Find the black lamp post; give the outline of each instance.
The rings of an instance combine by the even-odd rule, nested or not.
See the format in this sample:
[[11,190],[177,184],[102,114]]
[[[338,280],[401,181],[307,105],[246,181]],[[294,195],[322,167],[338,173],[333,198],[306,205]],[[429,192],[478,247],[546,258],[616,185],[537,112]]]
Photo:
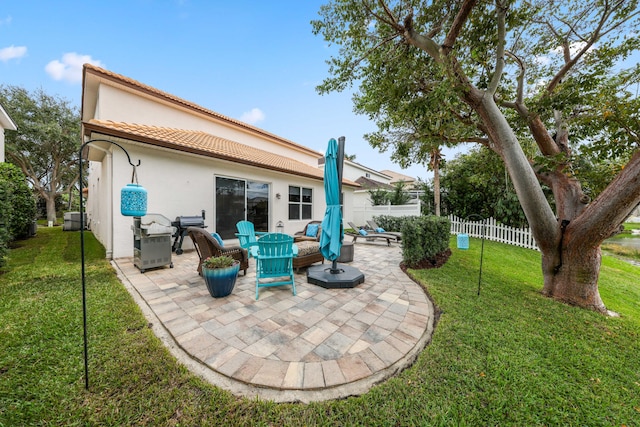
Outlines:
[[114,145],[123,150],[127,157],[129,164],[133,167],[132,182],[135,177],[136,182],[122,189],[121,196],[121,214],[128,216],[142,216],[146,214],[146,191],[137,182],[136,167],[140,165],[140,159],[137,165],[133,164],[128,152],[118,143],[105,139],[93,139],[82,144],[79,150],[79,170],[80,192],[80,226],[81,260],[82,294],[83,316],[84,359],[85,383],[85,389],[89,388],[88,363],[87,322],[86,291],[85,266],[85,255],[84,232],[85,225],[83,199],[83,169],[82,154],[84,149],[90,144],[96,142],[106,142]]

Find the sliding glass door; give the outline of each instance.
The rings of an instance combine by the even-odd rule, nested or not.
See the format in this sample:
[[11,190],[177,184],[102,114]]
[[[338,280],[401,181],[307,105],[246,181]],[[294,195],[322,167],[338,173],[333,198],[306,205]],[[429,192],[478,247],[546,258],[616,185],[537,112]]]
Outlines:
[[234,239],[237,231],[236,223],[243,220],[247,220],[253,223],[256,231],[268,231],[269,223],[269,184],[238,179],[219,177],[215,177],[215,192],[216,232],[224,239]]

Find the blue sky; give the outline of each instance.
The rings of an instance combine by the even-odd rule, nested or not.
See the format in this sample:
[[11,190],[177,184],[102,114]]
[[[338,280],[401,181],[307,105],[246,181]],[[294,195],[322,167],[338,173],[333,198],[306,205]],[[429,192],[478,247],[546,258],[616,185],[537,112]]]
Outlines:
[[81,67],[84,62],[89,62],[187,100],[227,116],[245,121],[270,132],[324,153],[328,139],[346,136],[346,154],[355,154],[357,162],[377,170],[389,169],[424,179],[430,178],[432,174],[420,165],[404,170],[390,161],[390,153],[379,153],[362,138],[364,134],[375,130],[375,124],[352,112],[351,93],[318,94],[314,88],[328,75],[328,67],[325,62],[335,50],[312,32],[310,21],[316,17],[323,0],[227,1],[211,0],[160,0],[64,1],[0,0],[0,82],[33,90],[39,88],[70,101],[79,108],[81,93]]

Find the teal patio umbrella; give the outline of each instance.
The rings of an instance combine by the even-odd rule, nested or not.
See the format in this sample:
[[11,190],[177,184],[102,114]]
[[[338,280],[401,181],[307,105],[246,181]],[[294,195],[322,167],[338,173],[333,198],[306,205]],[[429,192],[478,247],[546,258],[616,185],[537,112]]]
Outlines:
[[337,258],[340,256],[340,251],[343,241],[342,214],[340,205],[342,161],[339,154],[338,144],[334,138],[329,140],[327,151],[325,155],[324,178],[324,186],[326,198],[326,209],[324,218],[321,225],[320,249],[325,259],[333,262],[332,270],[336,269]]
[[363,273],[355,267],[337,263],[343,242],[342,216],[340,201],[342,190],[343,163],[345,138],[340,136],[337,143],[335,139],[330,139],[325,157],[324,184],[327,208],[321,225],[322,229],[320,240],[320,250],[324,258],[329,259],[332,263],[330,268],[326,268],[322,265],[309,266],[307,270],[307,282],[327,288],[352,288],[359,284],[364,282],[365,278]]

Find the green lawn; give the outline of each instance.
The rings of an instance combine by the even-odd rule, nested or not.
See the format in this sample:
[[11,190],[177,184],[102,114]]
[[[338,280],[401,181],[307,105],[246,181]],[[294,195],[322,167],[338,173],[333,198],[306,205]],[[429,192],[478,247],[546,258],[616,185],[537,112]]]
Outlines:
[[610,309],[622,314],[617,319],[557,303],[541,296],[540,256],[537,252],[485,241],[481,294],[477,295],[480,241],[472,239],[470,251],[458,251],[452,239],[453,256],[441,270],[414,271],[442,312],[432,340],[413,366],[361,396],[312,404],[278,404],[252,399],[237,398],[197,378],[176,362],[156,337],[104,257],[104,249],[86,232],[89,347],[91,390],[84,390],[79,234],[55,228],[40,228],[36,237],[22,242],[11,252],[8,266],[0,272],[0,426],[121,425],[229,425],[286,426],[313,425],[348,426],[362,425],[523,426],[541,425],[610,426],[640,426],[640,269],[605,255],[600,284],[601,296]]

